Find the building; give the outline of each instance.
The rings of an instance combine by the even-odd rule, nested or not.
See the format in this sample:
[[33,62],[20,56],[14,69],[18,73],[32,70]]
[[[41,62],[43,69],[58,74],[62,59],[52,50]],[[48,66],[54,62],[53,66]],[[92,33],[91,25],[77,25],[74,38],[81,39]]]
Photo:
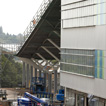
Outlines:
[[65,90],[66,106],[88,106],[88,102],[92,102],[92,106],[106,106],[105,102],[106,96],[106,0],[61,0],[61,64],[60,69],[61,67],[60,82],[61,86],[65,86]]

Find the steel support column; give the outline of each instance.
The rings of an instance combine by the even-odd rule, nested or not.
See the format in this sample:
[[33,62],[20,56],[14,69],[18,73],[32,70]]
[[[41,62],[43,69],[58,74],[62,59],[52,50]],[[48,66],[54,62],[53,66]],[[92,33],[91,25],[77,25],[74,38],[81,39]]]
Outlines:
[[84,99],[84,106],[87,106],[87,98],[85,94]]
[[39,77],[41,77],[41,70],[39,70]]
[[[33,72],[33,66],[31,66],[31,80],[32,82]],[[31,84],[31,83],[30,82],[30,84]]]
[[37,68],[35,68],[35,77],[37,77]]
[[[44,72],[44,85],[45,87],[46,88],[46,84],[47,74],[48,73]],[[45,88],[45,91],[47,90]]]
[[29,88],[29,64],[27,64],[27,71],[26,75],[27,73],[26,78],[26,88]]
[[22,77],[22,87],[25,87],[26,83],[25,84],[26,77],[25,66],[25,62],[23,62],[23,66]]
[[48,92],[51,93],[52,91],[52,74],[49,74],[48,72]]
[[54,93],[57,93],[57,70],[54,70]]

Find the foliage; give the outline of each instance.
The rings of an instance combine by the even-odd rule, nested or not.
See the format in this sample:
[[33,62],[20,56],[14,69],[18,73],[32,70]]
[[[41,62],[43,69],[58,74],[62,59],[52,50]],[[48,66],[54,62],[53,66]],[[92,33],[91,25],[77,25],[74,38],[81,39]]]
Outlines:
[[22,79],[22,64],[14,61],[14,56],[10,55],[2,55],[2,67],[3,69],[1,75],[1,86],[4,87],[17,87],[20,83],[21,85]]

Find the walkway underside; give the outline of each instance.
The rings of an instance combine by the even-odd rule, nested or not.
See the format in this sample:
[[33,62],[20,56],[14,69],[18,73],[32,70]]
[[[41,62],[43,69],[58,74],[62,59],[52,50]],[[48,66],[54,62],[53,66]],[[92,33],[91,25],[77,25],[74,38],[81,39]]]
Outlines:
[[28,58],[41,59],[41,56],[48,60],[59,60],[60,58],[60,53],[59,55],[60,49],[60,26],[61,28],[60,21],[61,16],[60,13],[61,13],[60,10],[60,0],[53,0],[52,2],[44,14],[41,18],[39,22],[27,40],[24,44],[21,49],[18,53],[17,56],[20,57]]

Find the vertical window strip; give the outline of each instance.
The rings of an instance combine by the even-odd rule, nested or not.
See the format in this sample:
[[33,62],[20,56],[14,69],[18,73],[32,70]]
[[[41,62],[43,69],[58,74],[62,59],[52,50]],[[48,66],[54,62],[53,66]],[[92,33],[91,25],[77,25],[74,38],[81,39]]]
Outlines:
[[104,78],[104,51],[100,50],[96,50],[95,53],[95,78],[105,79]]
[[97,78],[99,78],[100,74],[99,76],[100,72],[99,73],[100,70],[100,61],[99,63],[100,59],[100,56],[99,58],[100,54],[100,51],[97,51]]
[[104,79],[104,50],[102,53],[102,79]]

